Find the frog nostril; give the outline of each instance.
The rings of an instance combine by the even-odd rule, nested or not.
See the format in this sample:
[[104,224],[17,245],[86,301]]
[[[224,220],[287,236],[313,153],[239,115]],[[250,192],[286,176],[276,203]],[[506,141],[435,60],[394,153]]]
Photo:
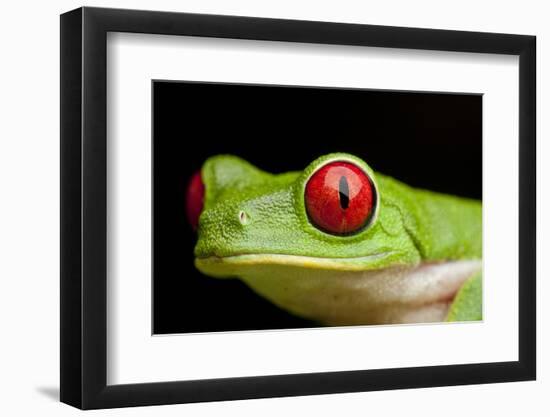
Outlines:
[[248,222],[248,217],[247,213],[241,210],[238,215],[239,220],[242,225],[246,225]]

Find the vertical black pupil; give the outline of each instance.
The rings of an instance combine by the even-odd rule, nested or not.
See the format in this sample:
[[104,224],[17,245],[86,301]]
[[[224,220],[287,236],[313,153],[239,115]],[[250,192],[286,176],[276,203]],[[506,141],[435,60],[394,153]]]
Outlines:
[[349,187],[347,179],[345,176],[341,176],[340,180],[339,181],[339,199],[342,209],[347,209],[349,206]]

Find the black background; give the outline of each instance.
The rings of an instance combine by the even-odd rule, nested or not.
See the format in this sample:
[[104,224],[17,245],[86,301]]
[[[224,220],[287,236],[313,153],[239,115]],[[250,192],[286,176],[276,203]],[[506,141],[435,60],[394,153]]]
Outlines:
[[154,81],[153,86],[153,196],[153,252],[154,334],[239,330],[311,327],[319,324],[291,316],[258,296],[238,280],[218,280],[201,275],[193,266],[193,250],[197,237],[186,221],[184,195],[189,178],[209,156],[221,153],[235,154],[267,171],[278,172],[303,169],[316,158],[330,152],[349,152],[365,160],[374,170],[390,175],[411,185],[452,194],[482,199],[482,97],[478,95],[402,92],[225,84]]

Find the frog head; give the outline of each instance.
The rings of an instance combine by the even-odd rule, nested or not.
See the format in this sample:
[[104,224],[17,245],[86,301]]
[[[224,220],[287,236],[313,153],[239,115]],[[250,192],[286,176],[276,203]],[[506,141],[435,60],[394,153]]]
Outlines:
[[350,154],[332,153],[321,157],[310,163],[302,172],[268,173],[235,156],[221,155],[209,158],[195,178],[195,189],[187,195],[191,203],[190,220],[197,224],[198,240],[195,250],[197,268],[205,274],[217,277],[240,276],[280,267],[295,270],[312,270],[363,271],[383,268],[390,265],[415,263],[420,256],[407,232],[398,208],[386,204],[384,192],[373,171],[364,161]]

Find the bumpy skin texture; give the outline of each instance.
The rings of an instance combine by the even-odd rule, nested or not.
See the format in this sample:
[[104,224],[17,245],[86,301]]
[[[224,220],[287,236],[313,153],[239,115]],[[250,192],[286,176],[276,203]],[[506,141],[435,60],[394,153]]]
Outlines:
[[[236,156],[222,155],[209,158],[202,167],[202,178],[206,188],[205,205],[199,220],[199,239],[195,249],[196,265],[203,273],[218,277],[240,277],[252,286],[254,275],[268,276],[271,264],[295,268],[310,274],[314,271],[374,271],[392,267],[414,266],[422,263],[482,259],[481,220],[481,202],[412,188],[396,180],[373,171],[364,161],[350,154],[330,154],[315,160],[302,172],[272,174],[262,171]],[[347,161],[356,164],[368,174],[377,189],[378,199],[375,214],[367,228],[351,236],[331,235],[320,230],[309,221],[304,204],[304,188],[311,175],[321,167],[332,161]],[[464,303],[462,307],[452,306],[453,318],[478,317],[465,311],[479,307]],[[256,255],[289,255],[276,258]],[[260,293],[266,297],[265,291],[259,289]],[[270,286],[277,277],[273,275]]]
[[476,274],[467,281],[464,284],[456,296],[448,314],[446,320],[449,321],[478,321],[482,319],[482,279],[481,274]]

